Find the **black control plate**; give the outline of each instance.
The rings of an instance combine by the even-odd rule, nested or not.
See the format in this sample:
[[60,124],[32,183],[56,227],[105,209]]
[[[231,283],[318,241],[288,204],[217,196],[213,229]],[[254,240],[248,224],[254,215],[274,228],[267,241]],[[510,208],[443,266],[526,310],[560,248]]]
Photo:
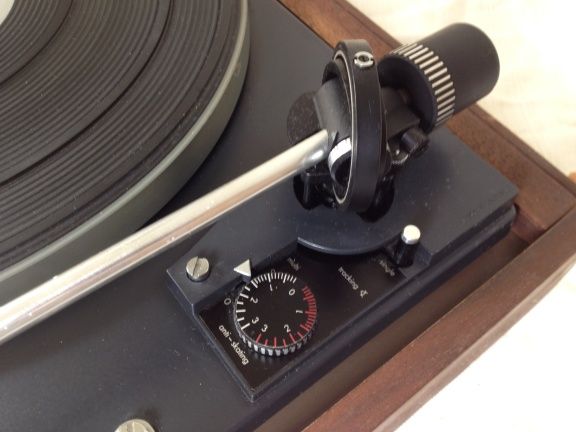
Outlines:
[[223,299],[200,313],[201,322],[208,335],[214,342],[227,366],[237,378],[248,396],[252,398],[276,383],[291,369],[322,347],[338,334],[339,330],[361,317],[362,311],[374,304],[382,301],[400,287],[405,277],[394,269],[384,254],[380,253],[367,256],[347,257],[334,257],[300,248],[269,270],[279,271],[292,274],[304,281],[316,297],[318,312],[317,322],[310,340],[301,350],[279,357],[271,357],[254,352],[243,343],[233,322],[233,306],[236,289]]
[[[400,172],[395,181],[395,198],[388,212],[375,223],[365,223],[356,214],[336,211],[321,207],[305,211],[294,196],[291,182],[285,182],[243,204],[214,225],[194,246],[168,269],[169,287],[185,311],[200,327],[250,401],[275,393],[288,397],[306,388],[403,312],[507,233],[515,215],[513,200],[516,194],[516,188],[444,128],[432,133],[429,149]],[[236,334],[230,313],[221,303],[229,295],[231,302],[242,279],[233,269],[249,258],[255,276],[271,269],[288,270],[282,262],[288,255],[303,262],[302,276],[318,298],[317,332],[302,349],[287,358],[258,360]],[[407,224],[416,224],[422,233],[414,264],[400,270],[404,278],[390,282],[372,262],[373,258],[392,248]],[[186,264],[194,256],[206,257],[211,262],[212,272],[204,282],[193,282],[186,276]],[[360,301],[347,298],[346,284],[338,278],[340,267],[359,284],[358,292],[378,293],[383,288],[387,293]],[[370,250],[357,254],[367,244],[371,244]]]

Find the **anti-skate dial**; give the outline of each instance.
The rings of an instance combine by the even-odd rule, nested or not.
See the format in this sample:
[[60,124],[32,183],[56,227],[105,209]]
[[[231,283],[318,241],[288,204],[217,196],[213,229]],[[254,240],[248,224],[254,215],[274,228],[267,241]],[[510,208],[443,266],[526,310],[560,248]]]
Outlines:
[[316,299],[308,286],[292,274],[281,272],[270,272],[259,275],[241,288],[236,298],[233,311],[235,325],[243,341],[252,349],[262,354],[272,356],[280,356],[294,352],[302,347],[308,340],[316,323],[317,313]]

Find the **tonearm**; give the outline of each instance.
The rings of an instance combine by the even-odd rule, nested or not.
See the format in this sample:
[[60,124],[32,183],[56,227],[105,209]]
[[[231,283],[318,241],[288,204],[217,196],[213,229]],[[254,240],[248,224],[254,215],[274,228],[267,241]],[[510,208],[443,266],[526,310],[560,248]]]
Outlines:
[[499,67],[496,51],[489,39],[479,30],[469,25],[457,24],[446,28],[420,41],[397,48],[377,62],[368,43],[360,40],[342,41],[337,45],[332,59],[325,68],[321,87],[316,93],[306,94],[295,102],[288,119],[288,133],[293,146],[274,158],[164,218],[148,226],[4,305],[0,309],[0,344],[4,342],[102,286],[115,278],[211,224],[246,201],[287,179],[294,178],[294,190],[302,206],[309,209],[321,206],[358,213],[368,225],[376,221],[386,212],[394,198],[394,177],[403,167],[427,149],[428,135],[454,115],[488,93],[496,83]]

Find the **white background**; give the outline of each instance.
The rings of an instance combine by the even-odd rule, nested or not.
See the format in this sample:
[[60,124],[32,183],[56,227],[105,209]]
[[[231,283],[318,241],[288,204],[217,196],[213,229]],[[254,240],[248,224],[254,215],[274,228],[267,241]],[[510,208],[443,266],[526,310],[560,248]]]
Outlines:
[[[469,22],[483,29],[495,43],[500,56],[501,72],[497,88],[479,104],[565,173],[576,171],[576,33],[576,11],[572,2],[533,0],[529,1],[381,0],[348,0],[402,43],[412,42],[453,22]],[[433,431],[453,432],[508,431],[537,432],[576,431],[576,269],[573,269],[554,290],[500,340],[402,426],[400,432]]]

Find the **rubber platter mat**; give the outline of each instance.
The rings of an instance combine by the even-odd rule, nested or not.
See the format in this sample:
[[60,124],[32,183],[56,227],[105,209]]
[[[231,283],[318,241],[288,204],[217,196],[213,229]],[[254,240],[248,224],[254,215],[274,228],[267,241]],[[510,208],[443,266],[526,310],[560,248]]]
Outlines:
[[[0,271],[0,288],[10,290],[9,284],[26,286],[52,274],[137,228],[166,202],[207,155],[227,121],[239,93],[245,66],[245,28],[246,3],[235,0],[17,0],[7,18],[0,26]],[[181,176],[182,166],[174,171],[174,178],[151,192],[129,211],[120,211],[112,226],[101,228],[97,237],[74,235],[75,230],[92,220],[146,179],[176,151],[181,152],[185,140],[188,170]],[[199,122],[206,123],[210,133],[197,132]],[[75,245],[67,250],[66,237]],[[196,140],[190,137],[190,129],[196,130]],[[207,111],[219,120],[209,121]],[[227,108],[214,107],[215,101]],[[49,254],[43,250],[52,244]]]

